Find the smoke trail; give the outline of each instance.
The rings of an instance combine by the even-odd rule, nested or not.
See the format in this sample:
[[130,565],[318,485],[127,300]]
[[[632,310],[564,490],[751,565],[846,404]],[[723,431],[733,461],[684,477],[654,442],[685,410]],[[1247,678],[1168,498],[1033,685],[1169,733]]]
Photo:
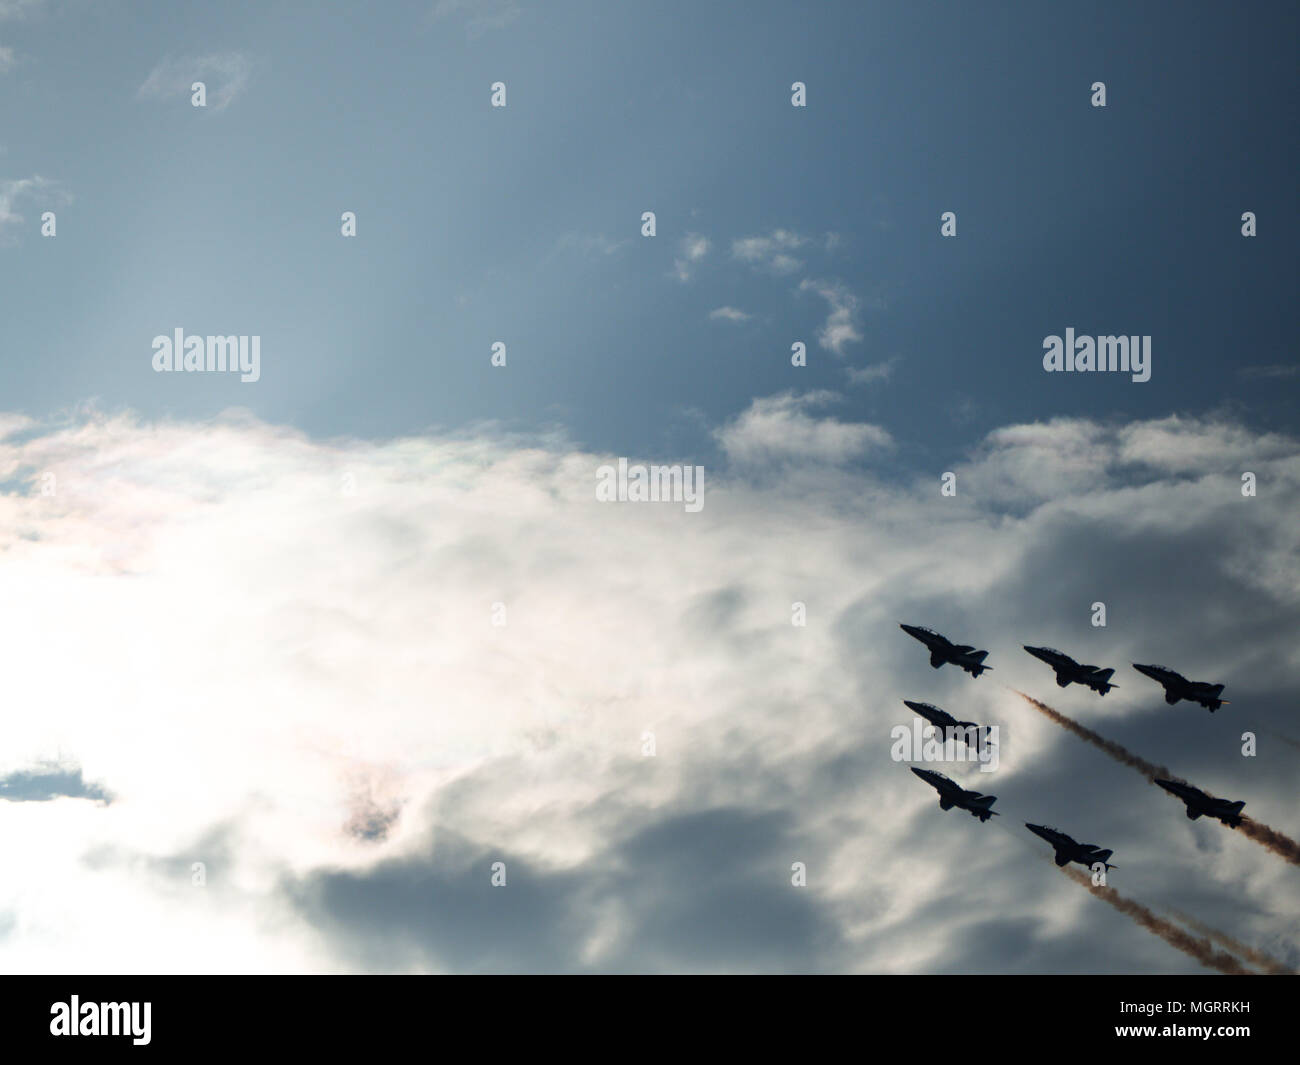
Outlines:
[[[1108,740],[1044,703],[1016,689],[1011,689],[1047,717],[1107,753],[1121,763],[1136,769],[1152,782],[1158,777],[1184,783],[1188,783],[1163,766],[1146,761],[1114,741]],[[1262,823],[1243,815],[1239,827],[1241,832],[1292,864],[1300,865],[1300,843]]]
[[1239,828],[1241,832],[1263,845],[1271,851],[1293,864],[1300,865],[1300,843],[1262,823],[1243,815]]
[[1103,737],[1037,699],[1015,689],[1011,689],[1050,719],[1086,741],[1094,745],[1120,762],[1138,770],[1152,782],[1157,777],[1183,783],[1188,783],[1166,767],[1147,761],[1129,751],[1121,745]]
[[1224,933],[1205,924],[1175,908],[1164,906],[1163,908],[1179,921],[1211,940],[1215,941],[1271,974],[1293,974],[1286,964],[1263,951],[1249,946]]
[[1238,958],[1222,950],[1216,950],[1208,938],[1198,939],[1182,927],[1157,915],[1147,907],[1120,894],[1110,887],[1098,887],[1093,885],[1090,877],[1079,871],[1067,867],[1062,871],[1076,882],[1088,888],[1092,894],[1133,919],[1142,927],[1203,964],[1222,973],[1238,975],[1255,975],[1254,971],[1243,966]]
[[1295,749],[1300,750],[1300,742],[1288,736],[1267,730],[1261,730],[1267,732],[1267,734],[1279,740],[1285,744]]

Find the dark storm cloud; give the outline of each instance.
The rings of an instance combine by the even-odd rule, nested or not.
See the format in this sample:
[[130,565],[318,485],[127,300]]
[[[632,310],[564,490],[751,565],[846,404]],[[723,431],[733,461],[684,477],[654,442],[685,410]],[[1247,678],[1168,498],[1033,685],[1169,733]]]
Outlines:
[[[842,966],[845,946],[833,921],[811,891],[791,885],[791,864],[799,855],[786,814],[717,809],[661,816],[575,868],[554,871],[439,829],[431,848],[416,856],[386,860],[365,871],[318,871],[284,886],[297,912],[338,944],[361,968],[378,969],[417,967],[475,972],[819,971]],[[582,944],[602,931],[599,906],[614,902],[607,947],[584,961]],[[491,885],[492,864],[505,862],[507,885]]]

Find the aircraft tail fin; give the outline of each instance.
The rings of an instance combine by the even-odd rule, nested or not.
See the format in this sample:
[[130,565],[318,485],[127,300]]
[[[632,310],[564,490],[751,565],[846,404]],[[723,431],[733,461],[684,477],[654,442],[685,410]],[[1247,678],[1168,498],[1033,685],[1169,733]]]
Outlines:
[[1096,679],[1103,681],[1109,681],[1110,677],[1112,677],[1115,671],[1112,667],[1105,669],[1096,671]]
[[[977,651],[971,654],[971,658],[978,662],[982,662],[987,656],[988,653],[985,649],[980,651]],[[1221,684],[1219,690],[1223,689]]]

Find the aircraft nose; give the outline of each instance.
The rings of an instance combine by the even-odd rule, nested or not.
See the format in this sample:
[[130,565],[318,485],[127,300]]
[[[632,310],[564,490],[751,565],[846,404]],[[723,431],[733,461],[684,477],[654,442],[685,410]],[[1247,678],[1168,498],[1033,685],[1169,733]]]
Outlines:
[[910,700],[904,699],[903,701],[906,706],[911,709],[919,712],[921,705],[920,703]]

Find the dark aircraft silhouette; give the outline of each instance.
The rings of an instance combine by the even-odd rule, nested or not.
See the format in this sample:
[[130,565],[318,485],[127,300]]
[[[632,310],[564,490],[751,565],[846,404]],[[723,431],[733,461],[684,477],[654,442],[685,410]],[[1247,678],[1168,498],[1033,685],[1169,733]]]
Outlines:
[[1081,664],[1062,652],[1048,647],[1038,647],[1025,645],[1024,649],[1033,656],[1052,666],[1055,671],[1057,684],[1064,688],[1073,682],[1086,685],[1103,697],[1110,689],[1119,687],[1109,681],[1115,669],[1102,669],[1096,666]]
[[970,747],[972,738],[975,746],[982,746],[988,742],[989,726],[981,726],[969,721],[958,721],[945,711],[931,704],[913,701],[904,699],[904,704],[933,725],[939,732],[941,738],[945,739],[950,735],[961,740]]
[[1092,844],[1080,844],[1064,833],[1050,827],[1025,823],[1025,827],[1051,844],[1055,851],[1055,862],[1060,868],[1072,861],[1090,868],[1097,863],[1103,864],[1107,870],[1114,867],[1107,861],[1114,851],[1107,849],[1100,849]]
[[1190,819],[1195,820],[1203,815],[1215,818],[1230,827],[1238,827],[1242,820],[1241,810],[1245,805],[1244,801],[1231,802],[1227,800],[1217,798],[1189,784],[1156,778],[1154,782],[1186,803],[1186,816]]
[[920,626],[900,624],[901,629],[926,645],[930,652],[930,664],[936,669],[946,663],[956,664],[974,677],[978,677],[983,672],[992,668],[983,664],[988,652],[966,645],[955,645],[938,633]]
[[939,807],[946,811],[954,806],[966,810],[983,822],[998,814],[990,808],[997,799],[993,796],[983,795],[975,791],[962,789],[958,784],[942,774],[929,770],[910,767],[912,772],[936,789],[939,793]]
[[1145,665],[1133,663],[1134,668],[1164,686],[1166,703],[1172,705],[1183,699],[1197,703],[1212,712],[1229,702],[1219,698],[1224,688],[1223,684],[1212,685],[1206,682],[1191,682],[1175,671],[1159,665]]

